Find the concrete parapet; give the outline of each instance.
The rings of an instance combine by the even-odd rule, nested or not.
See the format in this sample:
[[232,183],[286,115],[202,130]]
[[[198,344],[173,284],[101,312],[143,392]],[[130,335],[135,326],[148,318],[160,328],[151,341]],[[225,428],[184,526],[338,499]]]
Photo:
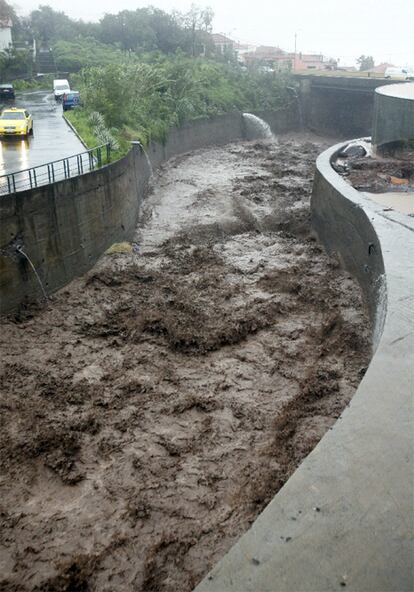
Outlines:
[[347,269],[358,279],[365,294],[374,324],[374,356],[349,406],[337,422],[300,466],[248,531],[197,587],[196,592],[329,592],[342,589],[358,592],[411,592],[414,588],[413,556],[414,458],[413,429],[414,364],[414,220],[402,214],[388,211],[364,198],[332,170],[330,162],[339,149],[339,145],[323,153],[318,159],[312,202],[312,215],[314,228],[326,249],[339,255]]

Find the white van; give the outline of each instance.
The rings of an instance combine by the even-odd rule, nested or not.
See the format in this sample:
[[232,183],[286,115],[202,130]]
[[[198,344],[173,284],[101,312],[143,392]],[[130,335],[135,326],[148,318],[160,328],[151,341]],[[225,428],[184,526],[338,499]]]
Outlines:
[[401,68],[392,67],[388,67],[385,71],[384,76],[385,78],[390,79],[391,79],[414,80],[414,72],[407,69]]
[[53,82],[53,88],[54,96],[56,100],[61,100],[64,94],[71,90],[67,79],[55,79]]

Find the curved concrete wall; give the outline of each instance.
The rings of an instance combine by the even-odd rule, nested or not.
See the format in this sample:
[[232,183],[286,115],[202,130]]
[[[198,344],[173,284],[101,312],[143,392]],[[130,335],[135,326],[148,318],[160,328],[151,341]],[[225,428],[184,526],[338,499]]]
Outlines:
[[[0,313],[4,314],[41,295],[41,289],[28,261],[16,252],[16,246],[20,245],[35,267],[47,293],[51,293],[90,269],[106,248],[115,242],[132,238],[137,221],[141,202],[150,176],[150,171],[145,155],[136,146],[124,158],[99,170],[53,184],[3,197],[0,201]],[[197,120],[172,130],[165,144],[152,143],[148,149],[154,169],[171,156],[213,144],[222,144],[242,137],[242,119],[240,114],[234,113],[205,120]]]
[[328,136],[338,138],[346,138],[366,136],[371,135],[374,104],[374,91],[378,87],[388,83],[383,79],[365,77],[323,76],[301,74],[294,77],[300,86],[300,95],[304,122],[309,129]]
[[88,174],[1,198],[0,205],[0,312],[5,313],[41,295],[40,286],[27,260],[16,252],[15,247],[19,245],[29,257],[36,269],[47,293],[53,292],[90,268],[109,245],[132,234],[135,227],[140,205],[140,199],[146,180],[146,165],[137,149],[133,149],[127,156],[115,163]]
[[378,148],[385,145],[397,142],[414,141],[414,83],[406,83],[380,87],[376,89],[374,111],[372,138],[373,145]]
[[339,149],[339,144],[324,153],[318,159],[312,203],[313,225],[326,249],[337,252],[347,268],[362,284],[375,326],[375,355],[349,406],[334,426],[305,460],[247,532],[197,588],[197,592],[326,592],[344,589],[356,592],[411,592],[414,588],[413,555],[414,461],[413,427],[414,363],[414,220],[401,214],[391,212],[364,198],[333,171],[329,161]]
[[[0,201],[0,314],[8,313],[26,302],[42,296],[41,289],[28,261],[16,251],[16,246],[20,245],[33,263],[48,295],[91,268],[108,246],[115,242],[133,238],[141,202],[144,196],[151,171],[145,156],[136,145],[124,158],[101,169],[84,175],[39,188],[4,197]],[[245,133],[242,115],[236,112],[212,118],[195,120],[171,130],[165,143],[151,143],[147,151],[154,168],[176,155],[211,145],[218,145],[241,139]],[[299,122],[295,105],[275,112],[266,112],[274,132],[278,133],[297,128]]]

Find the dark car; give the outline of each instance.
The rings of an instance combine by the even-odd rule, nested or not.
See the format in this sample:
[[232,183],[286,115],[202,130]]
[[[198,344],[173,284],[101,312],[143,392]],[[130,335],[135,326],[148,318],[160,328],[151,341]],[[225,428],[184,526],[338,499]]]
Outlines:
[[78,106],[80,105],[80,93],[77,91],[67,91],[63,96],[62,102],[63,106],[63,111],[65,111]]
[[14,99],[15,95],[13,85],[9,84],[1,84],[0,87],[0,99]]

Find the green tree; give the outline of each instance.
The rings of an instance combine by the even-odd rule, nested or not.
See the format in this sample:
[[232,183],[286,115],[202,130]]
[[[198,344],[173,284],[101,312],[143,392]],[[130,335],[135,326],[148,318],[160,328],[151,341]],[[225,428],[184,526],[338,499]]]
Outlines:
[[10,80],[16,77],[31,77],[33,72],[33,65],[30,50],[16,50],[14,47],[0,52],[0,79],[2,82]]
[[100,22],[99,39],[103,42],[116,44],[124,50],[145,51],[159,50],[165,53],[173,53],[180,47],[184,47],[185,39],[185,33],[173,16],[159,9],[152,7],[148,7],[133,11],[125,10],[117,14],[106,14]]
[[187,33],[187,46],[185,49],[194,57],[198,55],[206,53],[206,46],[210,42],[210,34],[212,30],[212,24],[214,13],[210,7],[202,8],[192,3],[189,12],[181,13],[176,10],[173,14],[176,21]]
[[16,14],[14,8],[4,0],[0,0],[0,19],[10,19],[14,22],[16,20],[17,20]]
[[40,5],[38,9],[33,11],[30,16],[30,21],[31,27],[38,41],[45,46],[50,46],[55,39],[68,39],[72,38],[77,34],[75,22],[64,13],[53,10],[50,6]]
[[361,55],[357,60],[358,65],[359,63],[359,70],[361,71],[368,70],[374,67],[375,61],[374,63],[374,58],[371,56],[369,56]]
[[38,9],[31,12],[28,23],[29,26],[37,40],[46,47],[51,46],[55,40],[66,40],[70,41],[79,36],[85,37],[92,36],[97,37],[99,26],[97,23],[86,23],[81,20],[75,20],[70,18],[63,12],[57,11],[46,5],[40,5]]
[[[97,23],[89,23],[69,18],[64,12],[59,12],[46,5],[40,5],[37,10],[32,11],[28,23],[28,28],[41,46],[50,47],[59,42],[65,41],[72,42],[80,38],[94,38],[104,44],[113,45],[124,51],[139,53],[158,51],[165,53],[174,53],[179,49],[194,56],[202,54],[208,55],[207,49],[211,43],[210,33],[212,28],[213,13],[211,8],[201,8],[195,5],[186,13],[167,13],[154,7],[141,8],[134,10],[124,10],[116,14],[107,14]],[[0,0],[1,4],[6,0]]]

